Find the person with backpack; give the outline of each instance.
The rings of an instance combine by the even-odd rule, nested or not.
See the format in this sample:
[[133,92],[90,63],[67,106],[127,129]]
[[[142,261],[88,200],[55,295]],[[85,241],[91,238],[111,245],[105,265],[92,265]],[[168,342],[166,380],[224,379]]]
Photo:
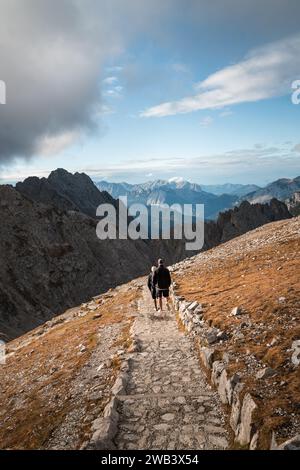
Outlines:
[[151,293],[152,298],[154,301],[155,310],[157,311],[158,310],[157,305],[157,300],[156,289],[154,285],[153,284],[153,276],[156,269],[156,266],[152,266],[151,271],[148,277],[148,281],[147,284],[149,289]]
[[156,295],[159,300],[160,311],[163,311],[163,303],[162,298],[165,297],[167,305],[167,309],[170,310],[169,301],[169,289],[171,285],[171,276],[169,270],[164,266],[164,262],[161,258],[158,261],[158,266],[155,270],[153,275],[152,282],[156,290]]

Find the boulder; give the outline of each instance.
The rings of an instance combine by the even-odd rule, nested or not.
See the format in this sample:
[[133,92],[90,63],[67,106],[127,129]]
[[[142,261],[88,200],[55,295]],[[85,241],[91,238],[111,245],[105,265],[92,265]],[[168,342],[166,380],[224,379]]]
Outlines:
[[224,341],[228,340],[228,336],[226,332],[222,331],[221,331],[217,333],[217,340],[220,341]]
[[240,419],[240,423],[238,427],[238,433],[237,431],[236,441],[241,445],[249,445],[253,436],[255,432],[254,419],[254,413],[257,408],[257,406],[251,395],[248,393],[246,393],[243,402],[241,410]]
[[194,311],[198,306],[198,302],[196,301],[192,302],[188,307],[189,312],[190,311]]
[[257,431],[253,436],[250,443],[249,449],[252,450],[256,450],[257,448],[259,436],[259,432]]
[[216,343],[218,340],[218,336],[217,338],[218,331],[216,329],[212,328],[206,333],[206,340],[208,344],[208,345]]
[[257,372],[256,377],[258,379],[265,379],[270,377],[276,374],[276,371],[273,369],[269,367],[267,367],[263,369]]
[[236,385],[239,381],[240,380],[239,375],[235,374],[230,378],[228,378],[228,374],[225,368],[221,373],[219,382],[218,391],[221,401],[224,404],[230,404],[230,406],[232,402],[233,392]]
[[293,351],[292,357],[291,360],[293,365],[297,367],[300,363],[300,340],[297,340],[293,341],[291,348]]
[[225,364],[221,361],[214,361],[212,365],[212,370],[211,379],[212,383],[216,386],[218,386],[220,379],[221,374],[225,367]]
[[204,347],[200,349],[200,357],[205,368],[210,369],[212,368],[213,361],[215,349]]
[[238,307],[234,307],[231,312],[231,316],[238,316],[242,314],[242,310],[241,307],[237,306]]
[[239,423],[240,423],[240,414],[241,410],[240,393],[243,387],[243,383],[238,383],[235,388],[232,395],[232,403],[230,419],[230,425],[234,432],[235,433],[237,432]]

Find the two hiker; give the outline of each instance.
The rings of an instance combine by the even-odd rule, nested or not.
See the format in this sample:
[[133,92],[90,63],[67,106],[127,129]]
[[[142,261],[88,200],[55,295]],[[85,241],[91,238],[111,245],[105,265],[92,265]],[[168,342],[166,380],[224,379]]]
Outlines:
[[148,277],[148,287],[151,293],[152,297],[154,301],[155,309],[158,310],[157,303],[157,298],[159,301],[159,308],[161,312],[163,309],[163,305],[162,298],[165,297],[168,311],[170,309],[169,304],[169,290],[171,283],[171,276],[169,270],[165,267],[162,259],[158,259],[158,267],[153,266],[150,273]]

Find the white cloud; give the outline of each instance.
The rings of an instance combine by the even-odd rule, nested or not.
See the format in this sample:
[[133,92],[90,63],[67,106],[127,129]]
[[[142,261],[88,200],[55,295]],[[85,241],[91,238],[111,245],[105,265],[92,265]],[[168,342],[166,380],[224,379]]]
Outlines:
[[291,93],[291,83],[299,75],[300,63],[300,34],[269,44],[251,51],[241,62],[224,68],[209,76],[203,81],[196,85],[197,94],[183,98],[177,101],[163,103],[147,109],[140,114],[143,117],[160,117],[207,109],[215,109],[231,105],[248,102],[253,102]]
[[207,116],[203,118],[200,122],[200,126],[206,128],[210,126],[213,122],[214,121],[212,117],[211,116]]
[[122,95],[123,87],[118,85],[103,92],[104,96],[106,96],[116,98],[120,98]]
[[37,147],[37,151],[36,153],[42,156],[50,156],[55,155],[60,153],[68,147],[75,143],[80,137],[80,133],[75,131],[68,131],[70,132],[65,132],[58,135],[53,135],[45,136],[41,138]]
[[118,82],[118,78],[115,76],[108,76],[110,77],[106,77],[103,81],[103,84],[106,85],[110,85],[115,83]]

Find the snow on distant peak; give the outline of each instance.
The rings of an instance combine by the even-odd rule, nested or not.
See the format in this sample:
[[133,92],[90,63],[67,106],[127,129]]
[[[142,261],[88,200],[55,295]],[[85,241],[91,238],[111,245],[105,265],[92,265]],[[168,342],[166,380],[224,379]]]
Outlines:
[[184,178],[182,177],[177,176],[173,177],[169,179],[168,180],[169,183],[173,183],[171,182],[177,183],[181,183],[185,182]]

